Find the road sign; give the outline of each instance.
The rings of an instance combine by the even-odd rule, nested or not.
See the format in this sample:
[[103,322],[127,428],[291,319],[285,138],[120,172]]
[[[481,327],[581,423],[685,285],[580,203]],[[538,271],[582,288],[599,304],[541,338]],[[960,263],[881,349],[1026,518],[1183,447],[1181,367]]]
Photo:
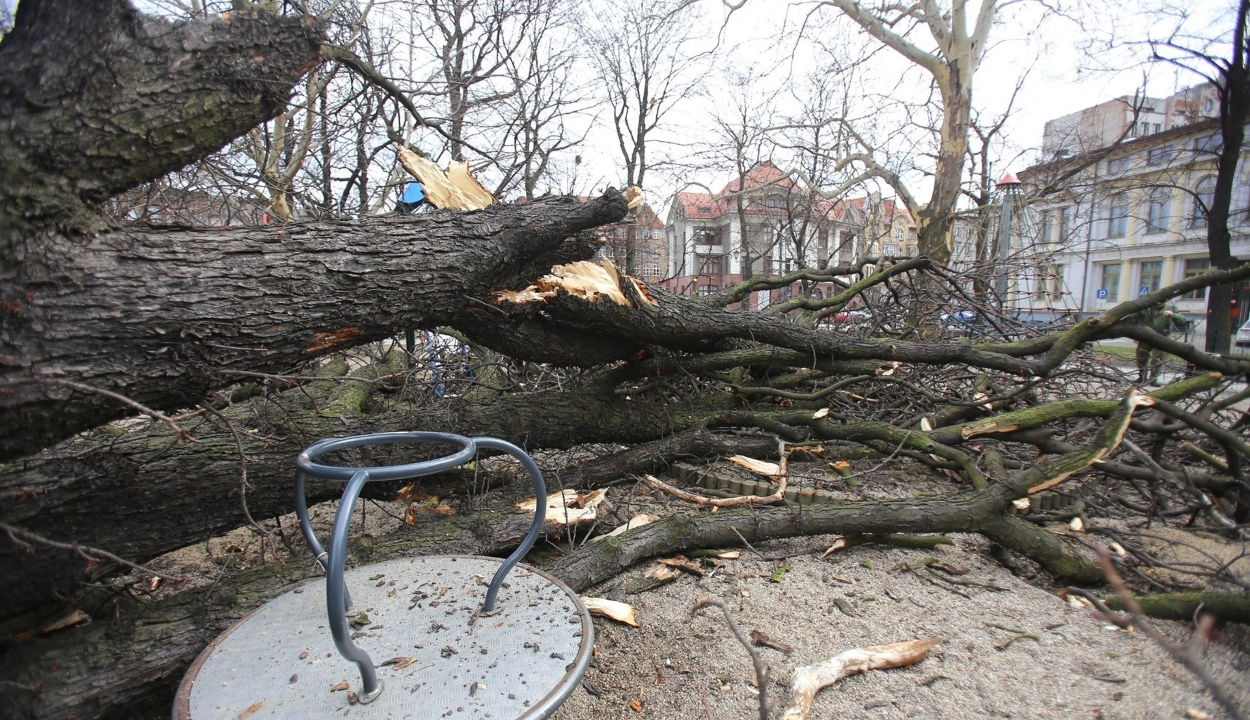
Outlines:
[[1108,289],[1098,289],[1096,292],[1097,299],[1104,300],[1108,298]]
[[1150,290],[1149,286],[1139,286],[1139,297],[1149,294]]

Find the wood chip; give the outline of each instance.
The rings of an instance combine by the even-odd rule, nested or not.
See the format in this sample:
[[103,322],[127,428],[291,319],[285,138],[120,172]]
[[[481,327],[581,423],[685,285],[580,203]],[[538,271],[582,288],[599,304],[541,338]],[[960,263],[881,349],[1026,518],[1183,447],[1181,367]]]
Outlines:
[[39,628],[38,635],[44,635],[49,634],[78,625],[91,622],[91,617],[86,613],[79,609],[75,609],[59,617]]
[[335,692],[344,691],[349,689],[350,685],[348,681],[344,681],[330,687],[330,692]]
[[780,474],[780,465],[773,463],[759,460],[741,455],[736,455],[728,458],[728,461],[738,465],[754,473],[771,477],[778,477]]
[[238,716],[238,720],[246,720],[263,706],[263,701],[258,701],[245,710]]
[[656,560],[659,564],[678,569],[700,577],[705,577],[706,574],[701,567],[682,556],[678,556],[673,558],[661,558]]
[[785,643],[773,640],[767,633],[757,630],[751,630],[750,635],[752,643],[758,646],[767,647],[780,651],[787,655],[793,652],[793,647]]
[[843,537],[838,537],[825,552],[821,555],[821,559],[827,558],[831,555],[840,550],[847,548],[847,540]]
[[656,517],[646,514],[636,514],[627,522],[619,526],[610,532],[591,539],[591,543],[600,541],[607,537],[618,536],[635,528],[654,522]]
[[397,670],[405,668],[415,663],[417,658],[400,656],[385,660],[380,666],[393,666]]
[[630,604],[599,598],[582,597],[582,601],[589,612],[593,615],[603,616],[633,627],[641,627],[635,617],[634,608]]
[[815,419],[820,419],[828,416],[830,412],[829,408],[825,407],[827,408],[822,408],[813,413],[812,418]]

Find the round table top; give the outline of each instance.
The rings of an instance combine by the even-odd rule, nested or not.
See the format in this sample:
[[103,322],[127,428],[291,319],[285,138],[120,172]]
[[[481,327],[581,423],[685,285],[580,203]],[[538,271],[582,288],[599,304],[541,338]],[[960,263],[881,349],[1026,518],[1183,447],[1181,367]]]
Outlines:
[[502,560],[475,556],[433,556],[398,559],[348,570],[345,579],[356,610],[365,613],[353,622],[353,640],[373,658],[383,688],[380,696],[368,704],[352,704],[348,698],[361,690],[358,667],[338,654],[327,625],[324,579],[315,580],[273,599],[226,631],[205,649],[184,678],[177,694],[175,720],[313,720],[335,718],[507,720],[518,717],[533,720],[550,716],[574,690],[590,662],[594,625],[578,597],[556,578],[524,565],[517,565],[504,581],[493,616],[479,614],[487,586]]

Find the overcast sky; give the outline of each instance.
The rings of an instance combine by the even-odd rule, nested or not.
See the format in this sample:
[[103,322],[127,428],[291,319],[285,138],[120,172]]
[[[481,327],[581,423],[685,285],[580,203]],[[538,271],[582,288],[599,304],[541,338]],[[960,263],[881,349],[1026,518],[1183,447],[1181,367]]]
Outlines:
[[[1040,3],[1028,1],[1008,5],[991,35],[990,48],[974,83],[974,106],[991,116],[1001,113],[1021,77],[1025,78],[1004,131],[1009,143],[996,175],[1009,171],[1018,172],[1036,159],[1046,121],[1119,96],[1131,95],[1146,83],[1149,94],[1164,95],[1202,80],[1164,64],[1144,62],[1146,47],[1132,43],[1165,31],[1175,19],[1153,12],[1159,0],[1077,3],[1054,14]],[[781,83],[786,73],[800,74],[814,62],[790,40],[783,40],[786,28],[793,30],[816,3],[775,0],[750,0],[731,14],[719,0],[704,0],[701,6],[709,32],[722,30],[718,62],[760,67],[778,65]],[[1184,4],[1195,32],[1231,36],[1231,3],[1226,0],[1194,0]],[[719,189],[730,176],[723,172],[693,168],[658,174],[649,184],[649,198],[660,206],[682,182],[691,180]],[[706,117],[727,100],[714,89],[682,113],[672,130],[681,141],[693,141],[706,132]],[[587,159],[607,184],[620,160],[608,123],[603,122],[591,136]],[[869,66],[884,88],[901,93],[926,91],[925,79],[916,72],[911,85],[897,85],[897,76],[908,64],[892,52],[876,55]],[[715,88],[718,82],[714,68],[708,75],[709,86]],[[923,180],[916,179],[923,198],[928,196]],[[871,43],[860,34],[859,42]]]

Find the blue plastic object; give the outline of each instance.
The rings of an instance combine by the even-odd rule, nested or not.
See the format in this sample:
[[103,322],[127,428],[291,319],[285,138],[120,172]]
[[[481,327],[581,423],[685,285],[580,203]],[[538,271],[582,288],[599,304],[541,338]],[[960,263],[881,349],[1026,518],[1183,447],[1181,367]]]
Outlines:
[[409,210],[414,210],[425,201],[425,197],[422,185],[418,182],[414,181],[408,183],[404,191],[401,202],[405,205],[410,206]]

